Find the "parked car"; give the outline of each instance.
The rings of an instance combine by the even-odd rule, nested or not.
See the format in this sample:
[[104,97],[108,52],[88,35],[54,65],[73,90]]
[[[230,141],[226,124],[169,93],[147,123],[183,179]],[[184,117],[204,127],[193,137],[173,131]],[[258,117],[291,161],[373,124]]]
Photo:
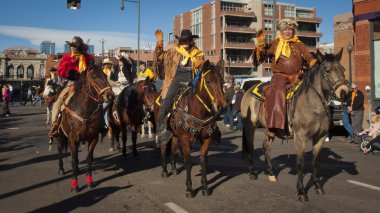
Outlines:
[[335,127],[336,126],[342,126],[343,124],[342,119],[343,111],[343,107],[342,103],[336,100],[331,100],[329,104],[331,115],[332,113],[332,121]]
[[262,82],[266,82],[270,81],[271,77],[254,77],[252,78],[248,78],[243,80],[241,84],[241,89],[245,91],[246,91],[254,85]]

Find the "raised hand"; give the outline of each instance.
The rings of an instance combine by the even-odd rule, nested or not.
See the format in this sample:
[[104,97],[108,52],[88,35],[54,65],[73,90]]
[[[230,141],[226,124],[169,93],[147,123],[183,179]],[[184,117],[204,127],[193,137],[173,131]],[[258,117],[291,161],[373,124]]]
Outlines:
[[258,41],[258,44],[262,44],[265,43],[266,37],[267,34],[261,29],[257,32],[257,33],[256,37]]

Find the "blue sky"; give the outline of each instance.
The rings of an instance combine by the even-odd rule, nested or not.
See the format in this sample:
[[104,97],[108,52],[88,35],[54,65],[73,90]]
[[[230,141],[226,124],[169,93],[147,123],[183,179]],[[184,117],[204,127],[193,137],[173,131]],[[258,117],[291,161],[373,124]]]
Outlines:
[[[86,41],[90,38],[90,44],[95,45],[95,52],[98,53],[102,50],[100,41],[103,37],[106,40],[105,49],[112,49],[121,46],[126,46],[137,47],[137,4],[126,2],[124,11],[120,10],[120,0],[82,0],[81,9],[76,11],[66,9],[66,0],[2,0],[0,10],[0,51],[15,46],[26,46],[39,49],[39,45],[42,40],[48,40],[56,42],[56,48],[62,51],[64,41],[69,40],[75,35],[79,35]],[[153,33],[158,28],[162,29],[165,34],[172,30],[172,18],[176,15],[193,8],[198,7],[211,0],[141,0],[141,37],[140,39],[142,48],[153,48],[155,40]],[[317,16],[323,19],[320,29],[323,34],[320,42],[333,42],[333,16],[342,13],[351,12],[352,0],[277,0],[277,2],[281,2],[292,3],[304,7],[317,7]]]

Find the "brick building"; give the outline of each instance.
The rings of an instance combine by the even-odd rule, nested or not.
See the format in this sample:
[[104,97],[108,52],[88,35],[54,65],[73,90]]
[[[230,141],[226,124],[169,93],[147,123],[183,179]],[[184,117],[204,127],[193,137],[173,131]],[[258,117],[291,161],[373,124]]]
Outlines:
[[[193,9],[178,15],[173,18],[173,33],[178,36],[182,29],[191,29],[193,33],[201,37],[195,41],[197,46],[204,51],[206,58],[214,62],[222,58],[225,62],[225,73],[232,75],[242,75],[271,76],[269,65],[268,63],[253,69],[251,57],[257,30],[264,29],[268,34],[268,41],[272,39],[271,35],[273,24],[273,3],[260,0],[215,0]],[[319,31],[319,25],[322,21],[321,18],[316,18],[316,8],[309,8],[299,7],[293,4],[283,3],[276,3],[276,24],[280,19],[288,18],[297,21],[299,25],[298,30],[299,39],[305,43],[311,52],[316,51],[316,47],[322,34]]]
[[355,33],[354,40],[355,44],[354,53],[356,74],[356,81],[360,90],[362,90],[365,94],[365,87],[370,86],[371,90],[367,92],[367,96],[372,106],[376,106],[380,105],[380,0],[353,0],[353,5],[354,27]]

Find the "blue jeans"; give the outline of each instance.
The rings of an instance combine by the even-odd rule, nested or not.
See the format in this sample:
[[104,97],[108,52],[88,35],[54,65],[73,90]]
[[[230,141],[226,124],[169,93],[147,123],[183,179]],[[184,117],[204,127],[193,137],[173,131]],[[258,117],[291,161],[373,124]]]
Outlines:
[[348,109],[349,108],[345,107],[343,109],[342,121],[343,125],[346,130],[348,134],[348,136],[353,138],[353,133],[352,126],[350,122],[350,114],[348,113]]

